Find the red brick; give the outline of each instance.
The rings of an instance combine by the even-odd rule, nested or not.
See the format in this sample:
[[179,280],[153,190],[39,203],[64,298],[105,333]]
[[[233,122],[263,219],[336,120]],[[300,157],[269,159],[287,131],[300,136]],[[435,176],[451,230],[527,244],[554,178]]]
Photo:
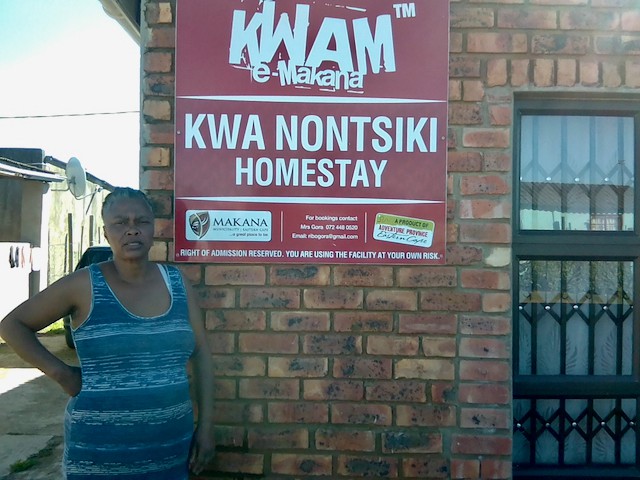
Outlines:
[[506,172],[511,170],[512,163],[512,159],[510,155],[502,152],[485,152],[483,155],[483,170],[487,172]]
[[599,83],[599,63],[595,61],[589,61],[581,60],[579,63],[579,68],[580,84],[587,86],[597,86]]
[[215,376],[227,376],[260,377],[266,375],[266,364],[264,359],[259,357],[248,356],[214,355],[214,372]]
[[210,287],[198,287],[194,289],[196,294],[198,306],[204,309],[233,308],[235,305],[235,295],[232,289],[226,289]]
[[[141,150],[141,165],[145,167],[168,167],[171,163],[170,149],[166,147],[146,147]],[[154,213],[158,214],[154,207]],[[170,211],[165,213],[171,213]]]
[[474,337],[468,338],[460,338],[460,357],[493,358],[509,358],[509,353],[508,338],[503,339],[483,338]]
[[371,477],[380,478],[397,477],[398,473],[398,459],[393,457],[365,456],[355,456],[339,455],[337,471],[339,475],[362,477]]
[[502,86],[506,86],[508,80],[507,59],[491,59],[487,61],[487,71],[486,86],[489,87]]
[[175,28],[172,26],[157,26],[149,29],[149,33],[146,43],[146,48],[165,48],[167,49],[175,47]]
[[509,293],[484,293],[482,300],[482,311],[489,313],[496,313],[507,312],[510,310],[512,301],[511,294]]
[[482,118],[480,105],[476,103],[458,102],[450,102],[449,105],[449,118],[448,116],[449,125],[476,125],[482,123]]
[[621,70],[620,66],[616,63],[612,62],[603,62],[602,67],[602,83],[604,87],[612,88],[616,88],[622,86],[622,77]]
[[161,100],[147,99],[143,101],[143,110],[142,112],[146,121],[151,122],[156,120],[167,121],[172,119],[172,114],[171,103],[166,100]]
[[328,358],[304,357],[270,357],[268,361],[268,377],[291,377],[300,378],[325,377],[328,372]]
[[266,399],[299,399],[299,380],[289,379],[253,378],[244,378],[239,381],[239,393],[241,398]]
[[279,453],[272,455],[271,462],[271,471],[277,474],[303,476],[311,475],[316,476],[327,476],[331,475],[332,469],[332,457],[329,455],[290,454]]
[[511,238],[511,228],[509,224],[505,223],[489,223],[477,224],[466,224],[460,225],[460,241],[468,243],[485,243],[506,244],[510,244]]
[[601,9],[595,9],[572,9],[560,11],[559,16],[559,23],[560,29],[576,31],[577,30],[600,30],[604,31],[617,30],[620,26],[620,18],[618,12]]
[[214,395],[217,400],[223,399],[228,400],[236,398],[236,381],[233,379],[226,379],[216,378],[214,381]]
[[264,311],[248,311],[244,310],[207,310],[206,315],[206,326],[208,330],[225,331],[239,331],[243,330],[256,331],[261,331],[266,329],[266,316]]
[[462,80],[453,80],[449,79],[449,89],[448,98],[450,102],[462,99]]
[[511,187],[508,181],[501,175],[478,175],[476,176],[466,176],[461,179],[460,186],[460,191],[462,195],[505,195],[511,192]]
[[368,401],[383,402],[414,402],[421,403],[426,400],[426,387],[424,383],[420,381],[401,381],[395,380],[393,381],[379,381],[366,387],[366,398]]
[[467,102],[479,102],[483,100],[484,96],[484,89],[482,81],[478,80],[463,80],[462,82],[463,100]]
[[260,423],[264,421],[264,415],[261,404],[249,403],[242,401],[235,400],[233,401],[217,401],[214,411],[214,420],[216,424],[231,423]]
[[329,409],[327,404],[314,402],[300,402],[296,403],[288,402],[273,402],[268,404],[268,421],[272,423],[294,423],[301,424],[328,423],[329,419]]
[[512,420],[509,409],[470,408],[461,409],[460,422],[461,428],[498,429],[508,429],[511,425]]
[[512,118],[513,114],[511,106],[505,105],[492,105],[489,107],[489,111],[490,121],[491,125],[502,126],[508,126],[512,124]]
[[507,381],[511,378],[511,371],[509,363],[505,362],[485,360],[460,360],[459,375],[461,380],[474,381],[502,382]]
[[362,290],[358,290],[343,288],[315,288],[313,289],[305,289],[303,293],[304,303],[307,308],[312,309],[358,309],[363,307],[363,294]]
[[219,425],[215,427],[215,434],[216,446],[233,447],[242,447],[244,440],[244,427],[221,426]]
[[171,53],[167,52],[161,52],[154,51],[150,52],[146,52],[143,56],[143,70],[146,72],[164,73],[172,71],[173,63],[173,57]]
[[506,219],[511,218],[511,202],[504,200],[496,200],[478,199],[468,200],[462,199],[459,203],[459,215],[461,219]]
[[375,451],[375,434],[369,430],[341,430],[330,428],[319,428],[315,433],[315,446],[317,450],[348,451]]
[[467,6],[451,4],[450,21],[450,26],[452,29],[471,28],[489,28],[494,26],[494,16],[493,9],[487,8],[467,7]]
[[485,270],[475,269],[466,269],[461,271],[461,285],[463,288],[476,289],[485,289],[508,290],[511,286],[511,282],[509,273],[504,271]]
[[456,407],[449,405],[427,405],[398,405],[396,408],[396,423],[399,426],[416,427],[451,427],[456,425]]
[[523,33],[489,32],[478,32],[467,34],[467,49],[469,53],[527,53],[527,35]]
[[274,286],[290,286],[315,285],[320,286],[329,284],[330,270],[328,266],[277,266],[270,269],[270,284]]
[[145,18],[148,24],[171,23],[173,18],[171,7],[171,4],[168,2],[162,2],[158,3],[145,3]]
[[480,77],[481,61],[473,58],[472,58],[467,55],[451,55],[449,59],[449,78],[459,78]]
[[489,458],[482,458],[481,463],[482,479],[503,480],[510,480],[512,477],[512,463],[508,461]]
[[333,270],[334,285],[339,286],[352,286],[387,287],[393,285],[393,271],[392,267],[364,265],[336,265]]
[[482,154],[478,152],[449,152],[447,156],[447,172],[478,172],[482,170],[482,160],[483,162]]
[[558,59],[557,64],[557,85],[570,87],[575,85],[577,80],[577,63],[575,59]]
[[460,333],[464,334],[481,335],[506,335],[511,333],[511,319],[507,317],[485,316],[477,316],[465,315],[460,317]]
[[307,429],[303,428],[272,427],[268,428],[254,428],[248,428],[247,439],[247,444],[250,449],[309,449],[309,433]]
[[175,78],[172,74],[166,73],[146,73],[143,77],[142,89],[145,96],[162,97],[173,97],[175,94]]
[[439,404],[443,404],[450,403],[456,400],[456,390],[455,386],[451,383],[439,382],[435,382],[431,384],[431,399],[433,403]]
[[362,353],[362,336],[331,334],[310,334],[303,337],[303,352],[307,354],[341,355],[356,354]]
[[418,295],[416,291],[410,290],[396,290],[386,289],[384,290],[373,290],[368,292],[366,296],[365,307],[369,310],[413,311],[417,310],[417,301]]
[[391,407],[387,405],[363,403],[333,403],[331,411],[331,422],[334,424],[365,425],[388,426],[392,424],[392,411]]
[[455,337],[446,337],[442,338],[432,337],[423,337],[422,344],[423,352],[425,356],[430,358],[437,357],[456,357],[456,348],[457,346]]
[[173,188],[173,171],[166,169],[147,169],[142,172],[140,179],[140,188],[144,190],[166,190],[170,189],[169,187]]
[[224,472],[228,472],[236,474],[254,474],[259,475],[263,474],[264,470],[263,462],[265,457],[261,454],[257,454],[237,452],[217,452],[214,458],[213,467],[216,471]]
[[421,313],[417,314],[399,314],[399,333],[417,334],[421,333],[428,334],[455,334],[457,330],[457,318],[455,314],[438,314]]
[[334,358],[333,375],[334,378],[353,378],[376,379],[388,379],[392,378],[392,360],[388,358],[347,358]]
[[413,356],[418,354],[419,348],[419,339],[414,336],[408,336],[370,335],[367,339],[367,343],[366,350],[368,354],[373,355],[404,356]]
[[306,400],[344,400],[356,401],[364,399],[364,387],[362,381],[356,380],[323,380],[314,379],[303,381],[303,385],[304,393],[303,398]]
[[421,293],[421,297],[420,306],[422,310],[440,310],[452,312],[456,311],[461,312],[476,312],[481,310],[481,296],[477,293],[466,293],[451,291],[426,291]]
[[154,223],[154,233],[156,238],[163,239],[173,239],[173,222],[171,219],[159,218],[155,218]]
[[440,455],[431,455],[421,455],[417,457],[409,457],[403,456],[402,461],[402,468],[404,475],[408,478],[433,479],[437,479],[441,478],[445,479],[449,478],[449,469],[447,464],[447,460]]
[[463,132],[463,146],[473,148],[506,148],[510,146],[510,133],[509,129],[503,128],[494,128],[490,129],[482,128],[465,128]]
[[207,335],[207,340],[212,353],[216,353],[220,354],[225,353],[233,353],[235,350],[235,335],[232,333],[217,333],[214,335],[211,334]]
[[446,253],[447,265],[472,265],[479,264],[482,260],[483,256],[483,252],[481,248],[467,245],[448,245]]
[[334,312],[334,330],[337,332],[391,332],[393,328],[393,313],[383,312]]
[[399,267],[397,274],[397,285],[400,287],[409,287],[413,288],[420,287],[456,287],[457,279],[456,269],[452,267]]
[[[531,53],[538,55],[543,54],[551,54],[555,55],[559,54],[570,55],[584,55],[588,53],[590,48],[590,40],[589,36],[583,35],[553,34],[534,34],[531,40]],[[548,61],[552,63],[553,59]],[[538,59],[536,63],[540,60]]]
[[480,462],[477,460],[451,459],[451,479],[460,480],[480,479]]
[[536,59],[534,65],[533,80],[535,85],[541,87],[548,87],[554,85],[555,65],[553,60],[547,59]]
[[454,367],[453,360],[447,359],[441,359],[432,358],[428,359],[403,359],[396,361],[395,378],[423,379],[428,380],[450,380],[454,378]]
[[210,285],[264,285],[266,281],[266,276],[265,267],[261,266],[249,266],[245,265],[241,266],[233,265],[207,265],[205,268],[205,284]]
[[623,11],[621,14],[621,29],[624,31],[636,32],[640,32],[640,10],[636,9],[628,11]]
[[[141,127],[142,145],[152,144],[157,144],[172,145],[174,141],[174,127],[172,123],[164,122],[166,123],[154,123],[156,124],[143,123]],[[162,188],[162,190],[166,190],[173,191],[173,184],[166,184],[166,188]],[[171,170],[170,174],[174,174]]]
[[242,333],[237,337],[239,338],[238,345],[239,351],[245,353],[288,353],[293,354],[299,352],[298,335],[294,334],[274,333]]
[[460,384],[458,391],[458,395],[459,401],[463,403],[484,404],[508,404],[511,399],[510,391],[507,386],[494,384]]
[[[153,208],[153,210],[156,216],[170,216],[173,208],[173,199],[171,195],[161,192],[147,192],[147,196]],[[194,265],[182,264],[182,266],[191,268],[192,269],[200,271],[201,269],[200,265]],[[145,149],[143,149],[143,158],[145,154]],[[193,283],[199,283],[200,279],[198,277],[198,281]]]
[[271,313],[271,318],[270,327],[276,331],[328,331],[330,327],[330,320],[328,312],[308,312],[302,311],[300,312],[275,312]]
[[510,60],[511,68],[511,85],[515,87],[520,87],[526,85],[530,83],[530,76],[529,72],[530,66],[530,61],[527,59],[520,59],[516,60]]
[[287,309],[296,309],[300,308],[300,295],[298,289],[290,288],[259,288],[247,287],[240,289],[240,306],[246,308],[264,308]]
[[452,439],[452,452],[455,454],[482,455],[502,455],[506,456],[511,454],[511,438],[497,436],[483,435],[454,435]]
[[498,17],[497,24],[499,28],[528,29],[538,30],[549,29],[557,29],[557,14],[555,9],[537,9],[537,10],[517,8],[503,8],[498,10]]
[[437,433],[417,432],[414,430],[401,430],[403,431],[390,432],[388,431],[382,434],[382,453],[422,453],[426,454],[435,453],[442,453],[443,449],[442,438],[441,434]]

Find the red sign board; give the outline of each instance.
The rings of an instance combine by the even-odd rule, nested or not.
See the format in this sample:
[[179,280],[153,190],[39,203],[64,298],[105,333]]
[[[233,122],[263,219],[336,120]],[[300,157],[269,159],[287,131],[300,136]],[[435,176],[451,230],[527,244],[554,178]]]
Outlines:
[[191,0],[178,2],[176,56],[175,207],[175,261],[246,263],[301,263],[444,264],[446,225],[446,151],[448,72],[448,0],[419,0],[409,3],[381,0],[352,0],[343,4],[298,0]]

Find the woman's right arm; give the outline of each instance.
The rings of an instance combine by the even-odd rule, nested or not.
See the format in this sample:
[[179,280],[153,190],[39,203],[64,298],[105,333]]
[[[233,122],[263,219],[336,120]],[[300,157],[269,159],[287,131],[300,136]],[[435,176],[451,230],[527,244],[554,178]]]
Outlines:
[[[24,302],[7,315],[0,323],[0,335],[11,348],[24,360],[44,373],[58,383],[70,395],[76,395],[81,389],[81,377],[79,368],[71,366],[65,363],[46,349],[37,338],[37,332],[63,317],[76,311],[85,301],[81,295],[90,293],[85,286],[89,284],[88,271],[79,271],[61,279],[50,286]],[[86,301],[90,302],[90,297]]]

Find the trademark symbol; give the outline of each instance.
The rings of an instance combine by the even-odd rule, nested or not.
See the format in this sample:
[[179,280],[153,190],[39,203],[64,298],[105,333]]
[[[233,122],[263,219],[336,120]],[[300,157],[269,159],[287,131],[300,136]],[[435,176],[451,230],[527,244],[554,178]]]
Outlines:
[[412,18],[416,16],[415,3],[402,3],[398,4],[392,4],[395,11],[396,18]]

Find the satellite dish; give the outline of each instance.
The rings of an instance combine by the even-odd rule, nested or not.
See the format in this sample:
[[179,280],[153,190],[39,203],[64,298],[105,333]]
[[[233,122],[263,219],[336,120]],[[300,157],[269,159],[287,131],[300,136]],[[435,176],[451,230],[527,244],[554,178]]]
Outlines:
[[67,178],[67,182],[69,190],[76,199],[79,199],[83,197],[86,191],[86,173],[79,160],[75,157],[71,157],[66,165],[65,172]]

